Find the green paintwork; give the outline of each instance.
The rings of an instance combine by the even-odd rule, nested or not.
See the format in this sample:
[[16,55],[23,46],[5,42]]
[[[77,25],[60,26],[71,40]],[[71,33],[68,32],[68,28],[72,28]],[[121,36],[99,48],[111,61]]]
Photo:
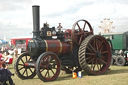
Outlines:
[[105,37],[109,37],[112,43],[113,47],[113,49],[116,49],[114,50],[119,49],[128,49],[128,30],[127,32],[119,33],[110,33],[100,34],[103,35]]

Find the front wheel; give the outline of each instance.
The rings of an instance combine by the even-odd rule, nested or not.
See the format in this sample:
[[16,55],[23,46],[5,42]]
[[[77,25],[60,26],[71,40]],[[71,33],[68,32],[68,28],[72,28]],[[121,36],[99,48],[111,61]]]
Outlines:
[[23,53],[23,54],[19,56],[15,64],[14,68],[17,76],[22,79],[31,79],[36,76],[36,72],[35,67],[33,67],[25,65],[28,61],[29,62],[34,63],[34,61],[33,61],[28,53]]
[[37,60],[36,65],[36,71],[38,76],[41,80],[46,82],[47,81],[52,81],[56,79],[59,75],[60,71],[60,63],[59,59],[56,54],[55,54],[51,52],[46,52],[42,54],[41,54]]

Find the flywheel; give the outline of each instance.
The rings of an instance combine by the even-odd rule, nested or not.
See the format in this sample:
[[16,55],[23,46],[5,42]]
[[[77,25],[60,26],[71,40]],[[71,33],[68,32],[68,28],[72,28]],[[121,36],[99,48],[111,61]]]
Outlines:
[[110,65],[111,61],[111,50],[109,44],[105,38],[99,35],[92,35],[88,36],[88,37],[84,39],[79,48],[78,54],[79,60],[80,65],[81,67],[86,73],[95,75],[99,75],[105,73],[108,69]]

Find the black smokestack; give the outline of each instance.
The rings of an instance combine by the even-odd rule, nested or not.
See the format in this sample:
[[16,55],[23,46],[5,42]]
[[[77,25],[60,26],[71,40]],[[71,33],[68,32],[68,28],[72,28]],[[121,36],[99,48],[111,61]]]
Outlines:
[[41,6],[35,5],[33,7],[32,5],[33,15],[33,38],[40,38],[40,29],[39,31],[40,27],[40,18],[39,7]]

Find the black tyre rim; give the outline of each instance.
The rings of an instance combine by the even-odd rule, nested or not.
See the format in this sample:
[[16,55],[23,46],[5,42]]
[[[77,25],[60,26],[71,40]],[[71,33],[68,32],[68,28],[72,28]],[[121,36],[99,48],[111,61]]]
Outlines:
[[24,54],[20,55],[15,64],[15,68],[14,66],[15,70],[15,71],[18,77],[22,79],[30,79],[36,76],[36,71],[34,67],[29,67],[25,66],[25,62],[31,61],[32,62],[34,61],[31,59],[29,54],[27,53],[22,53]]

